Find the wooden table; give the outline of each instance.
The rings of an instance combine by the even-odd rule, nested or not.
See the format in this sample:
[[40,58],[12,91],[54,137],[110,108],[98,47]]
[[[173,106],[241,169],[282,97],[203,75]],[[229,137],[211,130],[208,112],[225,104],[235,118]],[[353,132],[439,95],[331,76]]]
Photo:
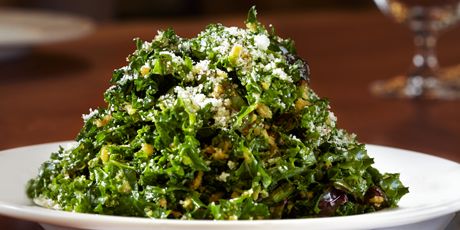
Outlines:
[[[300,56],[308,60],[312,71],[312,85],[319,95],[329,98],[332,102],[332,108],[338,118],[339,126],[357,134],[361,142],[399,147],[428,153],[460,162],[460,101],[414,101],[398,99],[385,99],[373,97],[368,90],[370,82],[405,72],[411,61],[413,49],[411,33],[405,27],[393,23],[375,10],[347,12],[297,12],[281,14],[268,14],[258,12],[264,24],[273,24],[280,36],[294,38]],[[119,22],[100,25],[92,35],[75,41],[36,47],[27,57],[0,63],[0,149],[4,149],[47,142],[73,139],[82,125],[81,114],[86,113],[92,108],[104,105],[102,94],[109,85],[112,70],[125,65],[125,57],[135,49],[131,38],[138,37],[150,40],[158,30],[173,27],[180,36],[193,37],[210,22],[221,22],[226,25],[244,25],[245,15],[210,18]],[[460,28],[455,28],[441,35],[438,48],[441,65],[452,65],[460,63]],[[0,229],[42,229],[38,224],[0,216]]]

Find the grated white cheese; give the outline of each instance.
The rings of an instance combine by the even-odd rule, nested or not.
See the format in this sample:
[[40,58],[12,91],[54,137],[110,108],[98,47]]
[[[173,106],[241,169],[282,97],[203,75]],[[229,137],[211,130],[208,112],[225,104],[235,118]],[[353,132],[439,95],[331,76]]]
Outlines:
[[220,127],[225,127],[230,119],[231,115],[229,110],[222,106],[219,106],[216,113],[214,117],[213,117],[215,121],[215,124]]
[[231,27],[227,27],[223,30],[226,32],[230,35],[235,36],[237,36],[241,34],[241,31],[239,30],[242,30],[237,27],[233,27],[235,26]]
[[144,41],[144,43],[142,45],[142,49],[147,50],[151,49],[152,45],[152,43],[150,42]]
[[183,64],[184,62],[183,58],[179,56],[178,56],[172,52],[168,51],[160,51],[159,54],[162,55],[166,55],[171,57],[172,64],[173,63],[174,63],[178,65]]
[[260,34],[255,36],[254,35],[254,40],[256,47],[262,50],[267,50],[270,44],[270,40],[269,39],[266,35],[262,34]]
[[267,72],[269,72],[274,71],[272,70],[276,68],[276,64],[273,62],[269,62],[269,63],[264,66],[263,65],[263,70]]
[[[173,106],[176,101],[176,100],[173,95],[172,95],[168,93],[168,94],[163,95],[159,97],[159,100],[160,104],[164,105],[164,107],[169,108]],[[153,118],[153,113],[152,116]]]
[[225,172],[223,172],[218,176],[217,175],[216,179],[223,182],[226,182],[228,177],[230,176],[230,174]]
[[187,100],[191,102],[198,109],[202,109],[209,104],[213,105],[212,106],[211,110],[214,114],[215,125],[219,127],[226,127],[230,121],[231,115],[230,111],[224,105],[228,105],[231,103],[230,100],[221,98],[208,97],[201,92],[203,87],[201,84],[195,87],[185,87],[185,88],[178,86],[174,87],[174,92],[176,93],[178,98],[182,98],[183,100]]
[[328,115],[328,120],[331,126],[335,126],[336,122],[337,122],[337,118],[333,112],[331,110]]
[[164,36],[164,31],[162,31],[158,30],[157,33],[157,34],[154,38],[153,40],[156,41],[162,40]]
[[228,53],[230,48],[231,47],[229,42],[227,41],[229,40],[223,40],[220,44],[220,45],[213,48],[212,50],[215,52],[217,52],[221,54],[226,53]]
[[91,111],[87,114],[83,114],[82,117],[85,122],[90,119],[94,116],[98,114],[99,113],[98,109],[93,110],[91,107],[89,111]]
[[300,142],[301,141],[298,137],[293,134],[289,134],[289,137],[293,140]]
[[227,164],[230,170],[231,169],[232,170],[236,168],[236,163],[230,160],[227,162]]
[[131,69],[129,66],[123,66],[125,67],[121,67],[120,70],[122,70],[125,74],[129,72]]
[[122,85],[126,84],[129,81],[131,81],[139,78],[139,76],[136,72],[134,75],[130,74],[124,74],[123,77],[117,82],[121,85]]
[[192,70],[195,74],[199,75],[203,75],[209,72],[209,67],[210,61],[208,60],[202,60],[195,65],[194,66]]
[[275,68],[274,70],[273,68],[273,73],[275,77],[276,75],[279,79],[290,82],[293,82],[292,78],[285,73],[283,69],[279,68]]

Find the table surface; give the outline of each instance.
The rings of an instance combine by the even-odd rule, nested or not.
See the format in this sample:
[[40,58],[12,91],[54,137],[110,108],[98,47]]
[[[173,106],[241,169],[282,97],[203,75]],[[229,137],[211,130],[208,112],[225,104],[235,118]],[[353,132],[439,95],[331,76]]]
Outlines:
[[[299,55],[309,62],[312,72],[311,85],[319,95],[330,99],[333,110],[338,118],[339,126],[357,134],[361,142],[398,147],[424,152],[460,162],[460,101],[385,99],[372,96],[369,91],[370,82],[404,73],[410,64],[413,50],[411,33],[403,26],[395,24],[374,9],[359,11],[337,11],[297,12],[278,14],[265,14],[259,11],[260,19],[264,24],[272,24],[280,35],[295,40]],[[243,26],[244,15],[227,16],[208,18],[128,21],[102,24],[90,35],[84,38],[67,42],[34,47],[28,55],[19,59],[0,62],[0,150],[15,147],[55,141],[74,139],[83,123],[81,114],[88,113],[89,109],[104,106],[102,95],[109,83],[113,69],[126,65],[125,57],[134,50],[133,37],[151,40],[158,30],[173,27],[180,36],[193,37],[210,22],[220,22],[226,25]],[[460,64],[460,27],[441,33],[437,51],[442,66]],[[0,216],[1,229],[42,229],[38,224]]]

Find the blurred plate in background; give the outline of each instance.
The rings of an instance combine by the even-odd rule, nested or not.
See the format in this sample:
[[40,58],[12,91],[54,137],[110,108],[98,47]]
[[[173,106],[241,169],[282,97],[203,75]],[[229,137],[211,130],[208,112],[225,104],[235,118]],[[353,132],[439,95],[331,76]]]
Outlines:
[[5,59],[22,54],[29,48],[35,45],[40,44],[62,41],[78,38],[86,35],[93,30],[94,26],[93,22],[87,18],[58,13],[28,10],[24,10],[9,8],[0,8],[0,60]]

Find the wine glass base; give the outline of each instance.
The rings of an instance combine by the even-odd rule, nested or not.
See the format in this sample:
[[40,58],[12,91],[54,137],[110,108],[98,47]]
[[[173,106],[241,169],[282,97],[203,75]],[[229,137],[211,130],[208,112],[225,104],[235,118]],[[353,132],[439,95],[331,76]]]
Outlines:
[[372,94],[380,97],[401,98],[419,98],[432,99],[455,100],[460,100],[460,75],[456,78],[441,78],[413,76],[411,77],[400,75],[390,79],[377,81],[372,84],[370,89]]

